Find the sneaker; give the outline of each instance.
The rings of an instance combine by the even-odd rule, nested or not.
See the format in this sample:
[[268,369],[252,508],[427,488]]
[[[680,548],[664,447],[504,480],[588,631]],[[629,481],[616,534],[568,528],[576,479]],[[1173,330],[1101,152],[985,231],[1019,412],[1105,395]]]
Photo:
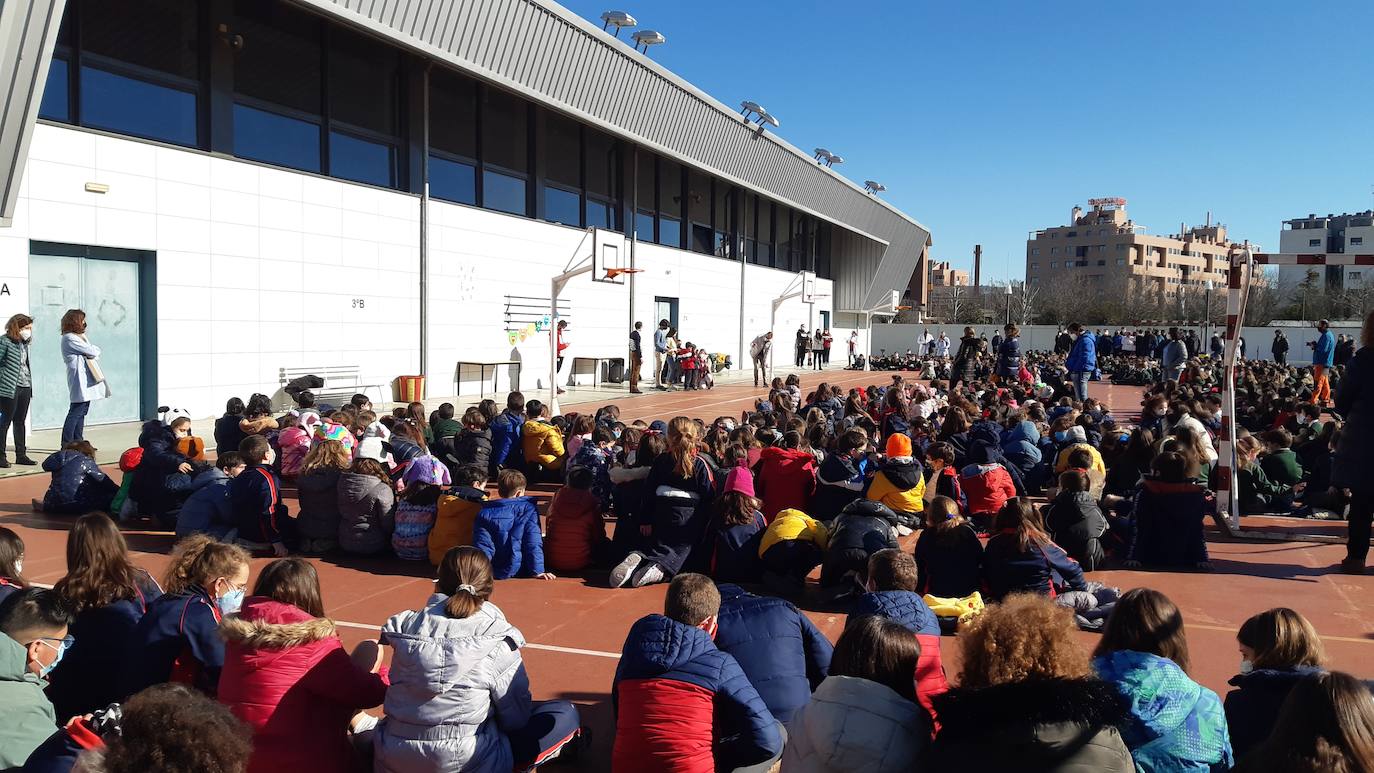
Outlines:
[[645,393],[641,390],[636,389],[632,390],[628,390],[630,394],[641,394]]
[[624,587],[629,580],[631,575],[643,560],[643,555],[636,552],[630,552],[622,562],[612,569],[609,579],[610,587],[617,588]]
[[666,578],[661,568],[655,563],[649,563],[646,568],[641,569],[633,576],[630,584],[633,587],[642,587],[653,584],[664,582]]
[[1358,559],[1346,558],[1341,561],[1340,565],[1340,571],[1345,574],[1356,575],[1364,575],[1366,572],[1365,561]]
[[581,726],[574,737],[559,749],[557,756],[562,762],[576,762],[584,757],[590,752],[593,741],[593,729],[587,726]]
[[0,457],[0,469],[10,468],[11,466],[10,462],[6,459]]
[[31,500],[31,508],[33,512],[40,513],[44,511],[44,507],[42,501],[35,498]]
[[897,525],[896,528],[897,534],[901,537],[905,537],[910,535],[913,533],[913,529],[907,526],[903,525]]
[[36,461],[22,454],[16,457],[16,463],[20,465],[33,466],[38,464]]

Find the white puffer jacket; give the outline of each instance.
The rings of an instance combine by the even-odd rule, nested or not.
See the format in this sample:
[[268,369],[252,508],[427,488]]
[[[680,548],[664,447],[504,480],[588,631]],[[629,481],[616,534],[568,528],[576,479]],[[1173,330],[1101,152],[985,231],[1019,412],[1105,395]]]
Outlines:
[[787,727],[789,736],[782,760],[782,773],[878,773],[914,771],[929,743],[931,733],[928,715],[917,703],[907,700],[882,684],[855,677],[830,676],[815,690],[809,703],[797,713]]
[[505,619],[500,609],[488,602],[473,616],[457,620],[444,615],[445,595],[432,595],[425,610],[400,612],[383,626],[381,642],[393,648],[389,687],[384,707],[386,717],[377,730],[375,745],[376,773],[428,773],[441,770],[468,771],[475,773],[509,773],[514,765],[511,747],[504,729],[522,728],[528,721],[532,705],[528,681],[519,650],[525,643],[523,635]]

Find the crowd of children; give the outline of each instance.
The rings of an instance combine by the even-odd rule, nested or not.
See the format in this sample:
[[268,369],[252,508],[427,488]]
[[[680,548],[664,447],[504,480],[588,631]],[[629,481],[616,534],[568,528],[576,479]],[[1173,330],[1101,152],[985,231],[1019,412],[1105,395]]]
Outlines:
[[[1010,325],[990,357],[964,339],[954,383],[903,379],[856,390],[779,378],[742,417],[622,422],[618,405],[561,417],[517,392],[458,411],[447,402],[429,415],[418,402],[379,418],[363,395],[336,409],[300,392],[295,409],[276,417],[266,396],[231,401],[216,427],[217,462],[207,464],[185,417],[169,410],[145,427],[118,488],[89,463],[94,449],[67,449],[54,456],[52,489],[34,508],[56,513],[96,510],[152,518],[182,536],[162,586],[130,565],[101,579],[105,595],[40,597],[4,559],[23,560],[0,531],[0,599],[12,588],[20,614],[53,622],[28,644],[35,673],[65,682],[45,644],[108,683],[68,635],[92,608],[123,604],[97,634],[129,658],[118,682],[91,688],[99,697],[66,698],[62,711],[88,712],[170,680],[219,697],[253,732],[255,761],[285,741],[263,711],[291,700],[287,733],[311,732],[318,747],[281,750],[285,758],[371,753],[382,770],[507,769],[573,755],[586,740],[571,704],[532,704],[518,651],[524,639],[489,600],[496,580],[583,572],[619,588],[669,582],[663,611],[631,626],[614,678],[614,770],[900,770],[1028,764],[1036,769],[1203,770],[1278,770],[1374,769],[1374,705],[1359,705],[1348,676],[1324,671],[1320,642],[1298,613],[1274,609],[1247,622],[1237,638],[1246,660],[1225,703],[1191,679],[1181,613],[1163,594],[1141,588],[1122,594],[1089,577],[1107,565],[1210,568],[1203,523],[1212,510],[1218,407],[1206,370],[1196,365],[1149,390],[1131,426],[1098,400],[1075,398],[1060,353],[1021,353]],[[1327,469],[1340,432],[1277,365],[1251,362],[1238,374],[1241,501],[1260,507],[1313,507],[1311,476]],[[336,552],[430,561],[438,568],[437,596],[388,622],[380,643],[392,647],[392,671],[380,670],[376,646],[345,654],[326,618],[312,564],[286,555]],[[834,648],[791,602],[806,599],[850,615]],[[91,513],[70,540],[104,540],[109,555],[128,554],[113,520]],[[959,629],[963,668],[952,690],[941,662],[941,633]],[[282,649],[332,665],[269,675]],[[247,601],[249,553],[274,552]],[[544,521],[527,488],[557,484]],[[1091,659],[1072,635],[1074,626],[1103,634]],[[296,488],[297,512],[283,505],[282,485]],[[466,671],[437,678],[453,657]],[[359,711],[382,704],[382,725]],[[806,579],[820,568],[818,597]]]

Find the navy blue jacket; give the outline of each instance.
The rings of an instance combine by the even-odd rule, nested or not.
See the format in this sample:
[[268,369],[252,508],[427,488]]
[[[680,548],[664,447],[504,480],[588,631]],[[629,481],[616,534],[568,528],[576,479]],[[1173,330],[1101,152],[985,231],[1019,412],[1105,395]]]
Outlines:
[[790,721],[795,713],[810,701],[812,691],[827,677],[833,646],[804,613],[788,601],[778,598],[757,596],[727,582],[718,586],[722,597],[715,643],[717,647],[734,657],[774,717],[785,723]]
[[1000,377],[1014,381],[1019,381],[1021,361],[1019,338],[1010,338],[1001,342],[997,352],[996,374]]
[[49,455],[42,463],[42,469],[52,475],[51,483],[43,499],[45,510],[53,512],[87,511],[96,507],[93,503],[103,498],[106,506],[117,488],[94,460],[82,453],[72,450],[62,450]]
[[759,552],[762,535],[768,526],[761,513],[756,510],[750,523],[725,527],[717,526],[710,570],[711,577],[718,582],[756,582],[760,579],[762,568]]
[[131,695],[155,684],[175,682],[188,684],[211,696],[216,694],[218,681],[224,662],[224,642],[219,633],[220,612],[208,592],[196,585],[181,593],[164,595],[152,602],[135,629],[133,653],[123,671],[126,679],[124,694]]
[[940,636],[940,629],[938,619],[917,593],[900,590],[867,592],[856,600],[849,613],[851,620],[866,615],[876,615],[887,618],[904,626],[915,634]]
[[201,472],[192,479],[192,493],[183,504],[176,523],[176,534],[178,539],[200,532],[221,539],[234,528],[234,523],[228,487],[230,479],[221,469],[211,467]]
[[282,531],[287,513],[281,499],[280,481],[275,472],[266,467],[250,465],[228,484],[233,519],[239,538],[259,543],[278,543],[283,541]]
[[490,471],[493,476],[500,467],[512,467],[519,468],[523,466],[522,436],[525,416],[504,411],[490,422],[492,450],[490,456]]
[[217,455],[230,451],[237,452],[242,441],[248,436],[240,427],[240,422],[244,416],[226,413],[215,421],[213,433]]
[[888,548],[899,548],[895,526],[897,517],[891,509],[880,503],[868,500],[858,500],[845,508],[836,519],[829,535],[828,552],[833,553],[848,550],[861,550],[869,554]]
[[129,493],[138,505],[140,514],[162,516],[174,513],[179,507],[182,497],[164,484],[167,476],[177,472],[179,466],[187,461],[186,457],[178,453],[172,431],[155,418],[144,423],[138,443],[144,451]]
[[705,461],[698,455],[694,462],[693,475],[689,478],[680,478],[675,469],[676,461],[671,454],[665,453],[656,458],[643,487],[639,515],[652,525],[652,534],[645,556],[659,565],[669,578],[685,569],[708,569],[710,544],[705,538],[711,517],[710,508],[716,493],[711,473]]
[[816,487],[807,514],[818,520],[829,522],[833,520],[845,506],[863,496],[865,485],[865,478],[856,461],[836,453],[829,453],[818,469]]
[[58,666],[51,672],[46,693],[61,721],[98,710],[125,698],[119,673],[137,656],[135,634],[137,626],[150,605],[163,595],[161,589],[147,572],[140,572],[135,596],[101,607],[85,609],[77,615],[69,630],[75,641]]
[[984,548],[974,528],[966,522],[949,532],[933,529],[923,529],[918,537],[914,552],[918,573],[918,592],[942,598],[964,598],[979,589]]
[[[706,631],[653,613],[637,621],[629,631],[615,674],[612,693],[613,709],[618,717],[622,704],[630,704],[632,711],[657,704],[679,694],[666,688],[677,682],[710,693],[713,756],[717,770],[729,770],[762,762],[779,755],[783,746],[779,725],[735,658],[718,648]],[[698,714],[700,705],[683,705],[681,715],[671,724],[644,720],[642,713],[631,716],[625,727],[618,723],[616,746],[626,748],[625,759],[640,757],[634,753],[657,743],[681,743],[687,740],[677,735],[678,726],[690,720],[704,720]],[[627,729],[646,737],[628,738]]]
[[992,536],[984,550],[983,573],[988,599],[993,601],[1000,600],[1011,593],[1024,592],[1055,596],[1059,585],[1075,590],[1084,590],[1086,586],[1081,567],[1058,546],[1052,542],[1021,552],[1017,534],[1009,530]]
[[1228,681],[1236,688],[1225,695],[1224,706],[1235,759],[1241,759],[1269,736],[1275,724],[1279,710],[1295,684],[1309,675],[1323,671],[1317,667],[1300,667],[1293,669],[1256,669],[1247,674],[1238,674]]

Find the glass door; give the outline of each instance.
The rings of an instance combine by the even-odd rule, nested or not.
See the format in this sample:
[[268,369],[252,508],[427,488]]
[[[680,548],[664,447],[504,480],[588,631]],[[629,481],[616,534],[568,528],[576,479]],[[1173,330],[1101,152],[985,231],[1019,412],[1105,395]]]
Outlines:
[[69,406],[66,368],[60,353],[60,321],[67,309],[78,308],[87,312],[88,339],[102,350],[99,363],[111,390],[111,397],[91,403],[87,424],[113,423],[140,420],[141,385],[140,264],[135,261],[37,254],[30,256],[29,279],[31,314],[35,320],[34,343],[31,350],[34,391],[30,422],[35,429],[60,428]]
[[654,318],[652,327],[657,327],[658,322],[665,319],[668,320],[670,327],[676,329],[678,326],[678,298],[655,296],[655,307]]

